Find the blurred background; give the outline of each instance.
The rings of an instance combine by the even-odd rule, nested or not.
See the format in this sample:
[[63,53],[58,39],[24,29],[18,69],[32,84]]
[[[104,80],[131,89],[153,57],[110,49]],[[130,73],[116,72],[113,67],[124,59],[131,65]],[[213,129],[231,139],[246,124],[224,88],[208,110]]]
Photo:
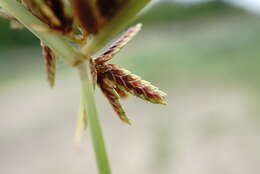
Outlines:
[[[258,174],[260,170],[259,108],[260,100],[260,57],[260,16],[260,0],[220,0],[216,1],[196,0],[161,0],[153,3],[135,22],[140,21],[144,24],[143,31],[112,61],[122,67],[126,68],[157,86],[168,93],[168,105],[164,106],[149,104],[133,97],[123,103],[129,116],[134,124],[130,127],[121,123],[100,91],[96,91],[98,107],[113,171],[116,174],[210,174]],[[92,147],[88,132],[84,136],[82,144],[77,147],[72,143],[76,124],[79,101],[80,87],[77,72],[60,61],[58,65],[57,81],[54,89],[49,88],[45,79],[44,62],[41,56],[41,51],[38,40],[26,30],[10,30],[8,22],[0,19],[0,116],[0,174],[52,174],[61,173],[66,174],[75,173],[80,174],[97,173]]]

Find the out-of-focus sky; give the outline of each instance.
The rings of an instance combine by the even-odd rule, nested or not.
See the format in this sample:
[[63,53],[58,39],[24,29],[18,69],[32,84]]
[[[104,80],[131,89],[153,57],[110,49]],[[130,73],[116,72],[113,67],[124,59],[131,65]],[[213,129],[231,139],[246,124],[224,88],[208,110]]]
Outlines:
[[260,0],[225,0],[232,3],[236,5],[244,8],[253,12],[256,12],[260,14]]
[[[260,0],[223,0],[236,6],[241,7],[252,12],[259,13],[260,15]],[[174,1],[182,3],[196,3],[209,1],[211,0],[165,0],[168,1]]]

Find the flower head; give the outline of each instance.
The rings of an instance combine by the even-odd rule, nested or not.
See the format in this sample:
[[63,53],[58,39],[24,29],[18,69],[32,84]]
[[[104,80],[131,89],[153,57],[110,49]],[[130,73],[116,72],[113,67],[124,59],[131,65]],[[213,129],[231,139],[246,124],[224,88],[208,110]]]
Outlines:
[[165,100],[166,93],[163,92],[149,82],[141,79],[140,77],[135,75],[128,71],[114,64],[106,64],[106,62],[110,60],[139,32],[141,28],[141,24],[138,24],[132,27],[131,27],[116,41],[103,53],[98,57],[91,60],[93,78],[96,82],[100,88],[103,93],[109,101],[114,110],[122,121],[130,124],[130,122],[126,115],[124,110],[120,103],[120,98],[126,98],[130,94],[138,97],[144,100],[157,104],[163,104],[163,105],[167,104]]

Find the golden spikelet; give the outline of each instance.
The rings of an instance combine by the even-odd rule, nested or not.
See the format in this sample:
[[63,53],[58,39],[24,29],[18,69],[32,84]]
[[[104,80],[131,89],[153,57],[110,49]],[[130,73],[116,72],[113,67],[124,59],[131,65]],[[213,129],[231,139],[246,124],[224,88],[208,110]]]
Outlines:
[[56,59],[54,54],[52,50],[43,43],[41,43],[43,55],[45,62],[46,71],[48,83],[49,83],[50,87],[54,87],[55,82],[56,70]]

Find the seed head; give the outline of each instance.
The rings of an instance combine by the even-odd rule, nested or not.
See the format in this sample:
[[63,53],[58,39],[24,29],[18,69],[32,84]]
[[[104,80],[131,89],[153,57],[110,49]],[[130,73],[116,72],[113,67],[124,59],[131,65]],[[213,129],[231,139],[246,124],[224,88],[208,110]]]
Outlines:
[[120,103],[119,98],[126,98],[130,94],[155,104],[162,104],[164,105],[168,103],[165,100],[166,93],[163,92],[149,82],[141,79],[140,77],[135,75],[128,71],[114,64],[106,64],[106,62],[112,59],[116,53],[118,53],[138,32],[141,28],[141,24],[139,24],[129,28],[125,33],[123,33],[121,37],[113,43],[111,45],[108,49],[99,56],[90,60],[92,75],[93,75],[94,83],[95,85],[97,81],[97,83],[103,93],[109,101],[115,111],[121,120],[125,122],[130,123]]

